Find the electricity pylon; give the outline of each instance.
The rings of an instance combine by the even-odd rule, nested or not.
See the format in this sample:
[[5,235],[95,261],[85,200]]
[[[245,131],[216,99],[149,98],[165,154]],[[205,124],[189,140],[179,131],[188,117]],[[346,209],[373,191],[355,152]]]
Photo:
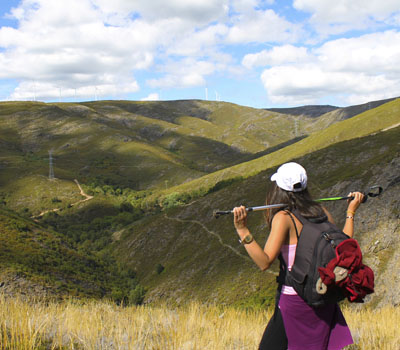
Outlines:
[[53,161],[52,154],[52,150],[50,150],[48,151],[49,155],[49,178],[50,180],[54,180],[55,179],[54,174]]

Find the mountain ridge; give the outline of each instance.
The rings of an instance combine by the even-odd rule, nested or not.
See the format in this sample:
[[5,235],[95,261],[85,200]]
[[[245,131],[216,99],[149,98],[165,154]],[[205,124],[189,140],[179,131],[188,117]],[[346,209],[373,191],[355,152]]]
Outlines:
[[343,115],[342,119],[347,119],[371,109],[378,107],[382,104],[395,100],[400,97],[394,97],[394,98],[372,101],[366,103],[345,107],[341,107],[329,105],[306,105],[297,107],[281,108],[266,108],[266,110],[272,111],[284,114],[289,114],[298,116],[301,115],[313,118],[322,116],[323,115],[335,111],[342,115]]

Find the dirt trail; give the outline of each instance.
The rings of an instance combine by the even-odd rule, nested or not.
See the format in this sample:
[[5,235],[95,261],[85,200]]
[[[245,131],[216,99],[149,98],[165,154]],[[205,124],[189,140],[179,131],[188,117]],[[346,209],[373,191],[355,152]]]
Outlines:
[[[228,244],[224,243],[220,235],[217,233],[208,229],[202,222],[195,220],[186,220],[174,217],[170,217],[165,214],[164,213],[165,218],[176,221],[182,223],[193,223],[198,225],[202,227],[202,229],[212,236],[216,237],[220,244],[226,248],[230,249],[233,252],[237,255],[244,259],[248,261],[252,261],[249,256],[244,255],[239,252],[234,248]],[[277,275],[277,273],[273,271],[269,270],[266,270],[266,272],[275,275]]]
[[82,202],[87,201],[93,198],[93,196],[91,196],[85,193],[81,186],[80,185],[77,179],[74,179],[74,181],[77,185],[80,191],[80,194],[86,198],[84,199],[79,201],[73,204],[72,205],[72,206],[78,204]]
[[[92,199],[94,197],[85,193],[77,179],[74,179],[74,181],[77,185],[79,189],[81,195],[85,198],[74,203],[70,204],[71,207],[77,205],[81,203]],[[35,216],[32,216],[32,218],[39,218],[49,212],[56,212],[62,210],[62,208],[56,208],[54,209],[46,210]]]
[[181,223],[194,223],[200,226],[209,234],[217,238],[220,244],[234,252],[235,254],[247,260],[251,260],[250,259],[249,257],[242,254],[235,249],[229,245],[224,243],[222,239],[218,234],[213,231],[210,231],[204,224],[199,221],[195,220],[185,220],[178,218],[170,217],[166,214],[164,215],[167,219],[177,221]]
[[381,131],[385,131],[389,130],[393,128],[395,128],[399,126],[400,126],[400,123],[396,123],[398,124],[395,124],[391,126],[381,130]]

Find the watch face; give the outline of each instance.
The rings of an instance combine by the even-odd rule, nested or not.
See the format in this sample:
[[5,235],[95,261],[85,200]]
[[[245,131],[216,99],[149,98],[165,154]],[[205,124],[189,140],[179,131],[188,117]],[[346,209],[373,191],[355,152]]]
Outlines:
[[253,240],[253,239],[252,235],[248,235],[244,238],[244,242],[247,244],[252,242]]

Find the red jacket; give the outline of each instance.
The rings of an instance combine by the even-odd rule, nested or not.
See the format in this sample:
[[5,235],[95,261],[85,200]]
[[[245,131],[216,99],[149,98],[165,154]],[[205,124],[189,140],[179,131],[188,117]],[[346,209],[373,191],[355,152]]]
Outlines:
[[[370,268],[362,263],[362,254],[358,242],[354,239],[347,239],[340,243],[336,248],[336,257],[329,262],[325,268],[318,268],[322,282],[328,287],[336,283],[338,286],[342,287],[348,300],[352,302],[363,302],[363,300],[366,295],[374,292],[374,273]],[[335,282],[335,275],[333,271],[336,266],[345,268],[348,272],[347,277],[340,281]]]

